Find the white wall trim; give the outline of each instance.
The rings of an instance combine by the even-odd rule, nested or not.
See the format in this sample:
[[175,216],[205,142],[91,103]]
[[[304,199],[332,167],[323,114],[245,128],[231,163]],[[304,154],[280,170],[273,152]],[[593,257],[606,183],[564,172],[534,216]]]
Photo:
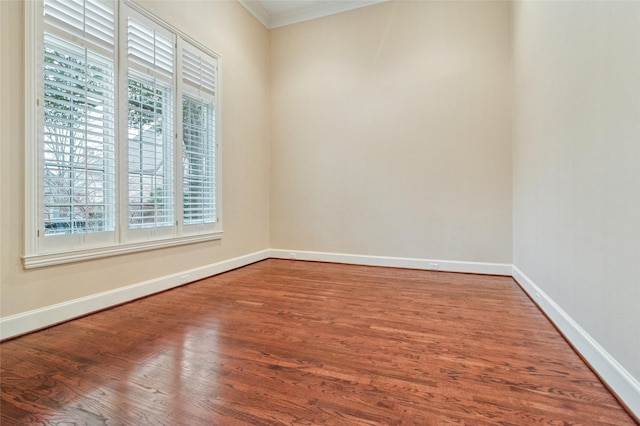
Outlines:
[[269,250],[263,250],[246,255],[222,261],[201,267],[153,279],[139,283],[49,306],[6,317],[0,319],[0,340],[10,338],[50,326],[143,297],[201,279],[254,263],[268,258]]
[[222,230],[202,234],[186,235],[171,238],[133,243],[117,244],[101,247],[77,250],[70,250],[54,253],[49,253],[34,255],[26,255],[22,257],[24,269],[30,269],[49,266],[102,258],[145,251],[182,245],[221,239],[223,234]]
[[256,1],[246,0],[239,0],[239,3],[243,6],[260,22],[267,28],[270,29],[270,16],[268,12],[264,9],[260,3]]
[[453,261],[412,258],[389,257],[291,250],[268,249],[193,269],[161,277],[131,285],[6,317],[0,319],[0,340],[6,339],[28,333],[101,310],[182,285],[187,283],[218,274],[269,258],[288,259],[393,267],[427,270],[437,270],[451,272],[502,275],[511,276],[511,264]]
[[564,336],[590,365],[623,403],[636,417],[640,419],[640,382],[621,366],[613,357],[549,296],[543,291],[517,267],[513,265],[512,276],[520,286],[549,318]]
[[270,29],[315,19],[352,10],[384,2],[389,0],[341,0],[337,1],[314,2],[310,2],[308,6],[297,10],[292,10],[286,13],[270,16],[268,29]]
[[239,0],[240,4],[242,5],[267,28],[271,29],[292,24],[319,18],[368,6],[383,2],[390,0],[337,0],[309,1],[304,4],[296,3],[286,10],[275,14],[266,9],[264,4],[257,1],[249,0]]
[[375,266],[393,267],[426,270],[436,270],[448,272],[454,272],[511,276],[512,270],[512,264],[458,261],[431,259],[376,256],[321,252],[293,250],[270,249],[270,258],[287,259],[340,263]]

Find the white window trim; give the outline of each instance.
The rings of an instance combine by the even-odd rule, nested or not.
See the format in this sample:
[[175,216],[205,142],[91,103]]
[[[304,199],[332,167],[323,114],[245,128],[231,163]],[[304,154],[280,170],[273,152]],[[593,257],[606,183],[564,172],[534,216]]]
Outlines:
[[[83,261],[221,239],[223,235],[222,175],[221,171],[222,147],[220,143],[222,118],[219,106],[221,87],[220,77],[221,73],[220,56],[176,28],[152,15],[139,6],[129,0],[123,0],[116,11],[116,17],[128,8],[143,15],[175,34],[177,39],[182,39],[217,60],[217,87],[215,99],[216,186],[217,223],[213,227],[209,225],[188,225],[188,233],[182,223],[182,216],[177,220],[176,235],[168,237],[138,242],[127,241],[121,226],[116,233],[116,242],[90,248],[82,247],[78,249],[43,252],[39,243],[42,218],[40,205],[43,195],[39,129],[43,124],[40,119],[39,88],[42,61],[41,57],[43,20],[40,3],[36,1],[25,2],[25,142],[24,183],[25,187],[24,218],[24,253],[22,257],[23,267],[29,269]],[[174,86],[174,106],[176,116],[181,116],[182,85],[179,83]],[[122,205],[119,197],[117,203],[117,215],[127,215],[126,205]],[[118,178],[122,180],[127,168],[123,164],[119,164]],[[116,76],[122,75],[122,62],[116,58]],[[126,84],[126,80],[117,82],[117,93],[120,94],[122,86]],[[117,94],[116,99],[117,109],[122,111],[122,101]],[[122,120],[116,127],[117,137],[122,134]],[[177,178],[181,172],[178,161],[174,172]],[[116,35],[118,49],[122,50],[122,42]],[[174,127],[182,126],[181,120],[175,120]],[[126,140],[117,140],[116,145],[126,144]],[[179,74],[181,69],[176,61],[176,69]],[[182,205],[176,212],[182,212]]]
[[83,261],[152,250],[221,239],[223,234],[221,230],[217,232],[199,235],[191,235],[162,240],[158,240],[139,243],[121,244],[108,247],[103,247],[91,249],[78,250],[29,256],[23,256],[24,269],[31,269],[35,268]]
[[[182,106],[182,98],[185,93],[189,94],[195,97],[204,99],[213,103],[214,118],[214,126],[215,162],[216,206],[216,211],[217,223],[186,224],[181,220],[179,226],[180,232],[184,235],[199,234],[205,232],[214,230],[221,219],[222,211],[219,193],[221,175],[220,170],[220,152],[219,133],[220,119],[218,99],[218,93],[220,89],[220,83],[215,89],[215,95],[203,92],[187,84],[182,83],[183,77],[183,51],[186,49],[200,48],[190,41],[179,37],[177,45],[177,78],[180,83],[180,90],[177,94],[178,98],[177,102]],[[181,181],[184,179],[182,167],[183,143],[184,136],[183,131],[183,115],[181,111],[176,122],[178,137],[176,148],[177,164],[180,164],[179,170],[176,170],[176,174],[179,175]],[[209,55],[215,60],[218,67],[216,71],[216,79],[218,82],[219,76],[219,58],[213,55]],[[181,184],[177,193],[180,200],[183,196],[183,188]],[[183,208],[181,204],[179,208],[181,212]],[[205,53],[209,53],[205,50],[201,49]]]
[[[118,212],[120,216],[119,228],[121,241],[145,243],[147,241],[178,238],[178,225],[181,219],[176,208],[178,202],[174,191],[173,214],[173,226],[132,228],[128,227],[129,203],[128,191],[122,191],[129,179],[128,160],[128,129],[126,125],[128,112],[128,105],[125,101],[128,97],[129,66],[143,78],[158,79],[160,86],[167,85],[171,86],[172,112],[171,134],[166,136],[172,139],[173,174],[174,188],[176,181],[180,178],[177,173],[176,154],[178,117],[177,91],[179,86],[176,76],[177,70],[176,58],[177,54],[176,44],[179,37],[164,24],[137,10],[128,13],[127,5],[121,5],[119,20],[119,64],[116,72],[119,78],[120,86],[120,102],[118,103],[121,126],[116,130],[120,138],[120,155],[119,160],[120,172],[119,176],[121,181],[120,188],[119,208]],[[130,63],[128,57],[128,45],[127,34],[129,16],[142,25],[151,27],[161,32],[163,36],[170,39],[174,49],[173,56],[173,72],[170,78],[159,74],[156,70],[145,68],[140,65]]]

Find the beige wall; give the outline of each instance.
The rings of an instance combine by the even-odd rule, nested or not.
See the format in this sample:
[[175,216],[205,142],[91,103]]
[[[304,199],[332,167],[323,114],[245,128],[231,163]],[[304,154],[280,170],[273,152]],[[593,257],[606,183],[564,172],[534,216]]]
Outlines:
[[640,381],[640,2],[520,2],[515,9],[513,25],[515,74],[514,177],[514,264],[550,296],[588,333],[628,371]]
[[7,316],[148,280],[269,248],[269,210],[268,83],[269,43],[268,32],[238,2],[202,2],[198,1],[164,2],[140,2],[144,7],[221,55],[222,71],[222,163],[224,238],[218,241],[80,263],[26,271],[22,269],[20,257],[23,252],[23,172],[24,138],[23,3],[16,1],[0,1],[1,78],[0,111],[2,118],[0,132],[0,210],[0,273],[1,317]]
[[271,31],[271,244],[273,248],[464,261],[511,262],[511,237],[510,10],[509,2],[389,2]]

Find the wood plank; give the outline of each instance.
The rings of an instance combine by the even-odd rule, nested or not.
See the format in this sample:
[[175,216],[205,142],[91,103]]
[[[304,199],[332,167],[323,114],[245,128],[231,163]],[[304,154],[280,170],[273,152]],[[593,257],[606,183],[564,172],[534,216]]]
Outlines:
[[306,424],[371,425],[459,423],[483,425],[568,424],[631,425],[636,424],[511,278],[271,259],[2,343],[0,424],[5,425],[42,424],[210,424],[241,425]]

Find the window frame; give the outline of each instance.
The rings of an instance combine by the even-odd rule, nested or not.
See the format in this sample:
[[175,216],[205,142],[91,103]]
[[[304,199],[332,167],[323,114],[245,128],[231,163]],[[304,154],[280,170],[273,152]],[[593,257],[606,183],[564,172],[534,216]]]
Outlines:
[[[219,80],[219,57],[214,56],[192,44],[189,40],[179,39],[177,47],[177,77],[180,83],[176,101],[179,105],[179,111],[177,111],[177,121],[178,137],[176,151],[178,170],[176,171],[180,176],[180,184],[175,196],[179,200],[184,200],[184,178],[183,169],[184,129],[182,103],[185,95],[193,99],[211,103],[212,108],[214,159],[215,208],[216,222],[188,223],[184,220],[184,203],[180,203],[179,208],[183,219],[179,224],[181,232],[185,234],[196,234],[213,231],[221,220],[222,211],[219,194],[221,186],[220,181],[220,153],[219,135],[220,117],[218,93],[220,89]],[[185,68],[183,64],[184,53],[187,49],[192,51],[196,49],[214,61],[216,84],[213,89],[215,94],[211,94],[183,82],[183,72]]]
[[[114,1],[115,17],[115,52],[114,56],[115,102],[115,166],[116,170],[115,221],[116,231],[82,233],[62,235],[44,235],[44,146],[43,57],[44,29],[43,0],[25,2],[25,106],[24,241],[23,268],[28,269],[68,263],[221,239],[223,234],[222,221],[222,193],[221,170],[222,146],[220,142],[221,113],[220,109],[221,65],[220,56],[176,28],[152,15],[140,6],[128,0]],[[127,95],[128,80],[126,26],[121,23],[130,15],[139,15],[173,35],[174,49],[172,100],[173,110],[173,159],[174,223],[167,227],[169,232],[156,232],[156,228],[128,230]],[[182,96],[185,91],[191,93],[182,82],[181,55],[183,42],[215,60],[216,71],[213,119],[215,124],[213,132],[215,155],[215,190],[216,222],[202,225],[185,225],[182,190]]]
[[[45,217],[49,203],[45,201],[49,195],[45,183],[50,177],[46,175],[49,149],[52,143],[47,136],[51,130],[48,126],[44,111],[47,111],[47,89],[43,86],[50,86],[48,92],[56,92],[63,97],[68,96],[68,114],[73,115],[78,115],[78,121],[70,121],[72,131],[61,137],[71,139],[71,133],[84,133],[85,137],[80,139],[79,150],[79,159],[85,158],[84,167],[78,167],[78,163],[71,159],[73,147],[66,152],[67,144],[54,144],[62,147],[62,153],[63,157],[69,156],[69,160],[56,160],[52,162],[68,168],[69,175],[68,200],[70,209],[68,222],[76,222],[73,217],[74,204],[72,200],[78,180],[71,177],[71,173],[85,175],[84,185],[79,186],[86,191],[80,198],[88,198],[89,185],[86,176],[90,169],[88,161],[91,143],[88,130],[90,112],[88,108],[88,96],[80,99],[75,111],[73,97],[70,93],[76,79],[67,75],[57,73],[55,69],[69,70],[63,65],[58,67],[51,65],[49,73],[43,72],[38,87],[38,95],[42,104],[38,111],[40,123],[37,127],[37,139],[41,149],[37,170],[41,173],[39,180],[42,190],[42,205],[38,206],[42,209],[39,215],[41,219],[40,226],[41,233],[48,234]],[[44,46],[48,45],[52,50],[44,56],[61,58],[55,53],[67,56],[65,52],[75,50],[76,55],[71,57],[86,59],[89,55],[103,58],[111,62],[112,91],[113,99],[106,99],[100,107],[107,107],[106,115],[112,117],[112,126],[99,127],[100,132],[107,140],[104,145],[103,155],[105,176],[111,178],[107,181],[114,186],[117,178],[115,168],[115,111],[116,105],[115,68],[116,64],[115,49],[108,58],[108,51],[104,51],[94,43],[74,40],[68,41],[58,29],[43,28],[42,35],[47,31],[49,42],[44,36],[40,40],[40,51],[44,51]],[[68,249],[82,243],[86,246],[98,246],[113,242],[115,231],[114,217],[115,213],[115,201],[114,194],[108,195],[103,193],[103,197],[112,202],[105,201],[103,207],[111,207],[104,212],[111,215],[110,226],[100,232],[93,232],[62,234],[55,238],[42,238],[40,248],[46,251],[64,248]],[[89,87],[86,71],[90,69],[92,65],[89,61],[80,62],[80,68],[84,68],[85,90]],[[60,79],[55,83],[44,78],[44,74],[51,76],[64,76],[68,84],[64,84],[64,80]],[[79,207],[91,208],[86,199],[84,204],[80,203]],[[105,192],[115,189],[107,187],[100,188]],[[81,221],[86,225],[89,219],[85,216]],[[44,60],[40,68],[41,73],[44,67]],[[76,125],[84,123],[84,128]],[[52,240],[56,240],[55,245],[51,245]],[[107,152],[113,151],[112,156]],[[67,197],[59,196],[62,200]],[[73,62],[67,62],[68,66]],[[50,195],[55,198],[54,194]]]
[[[142,242],[157,239],[170,239],[178,236],[178,227],[182,217],[176,216],[177,199],[175,198],[177,182],[181,181],[176,171],[177,121],[177,107],[176,94],[178,89],[177,70],[177,40],[179,36],[151,17],[136,10],[130,10],[125,6],[126,13],[121,13],[119,20],[120,49],[119,53],[120,65],[117,71],[119,76],[121,97],[119,129],[121,178],[120,191],[120,230],[121,238],[133,242]],[[170,85],[171,110],[169,134],[163,133],[163,138],[169,138],[162,143],[171,145],[173,193],[174,197],[172,201],[172,224],[163,226],[137,227],[131,227],[129,222],[130,206],[129,199],[130,179],[128,120],[129,109],[128,100],[129,80],[132,74],[139,83],[160,87]],[[129,41],[127,35],[129,27],[129,19],[136,21],[138,25],[160,32],[162,37],[169,38],[173,49],[173,66],[171,78],[162,75],[154,69],[152,63],[146,67],[129,60]]]

